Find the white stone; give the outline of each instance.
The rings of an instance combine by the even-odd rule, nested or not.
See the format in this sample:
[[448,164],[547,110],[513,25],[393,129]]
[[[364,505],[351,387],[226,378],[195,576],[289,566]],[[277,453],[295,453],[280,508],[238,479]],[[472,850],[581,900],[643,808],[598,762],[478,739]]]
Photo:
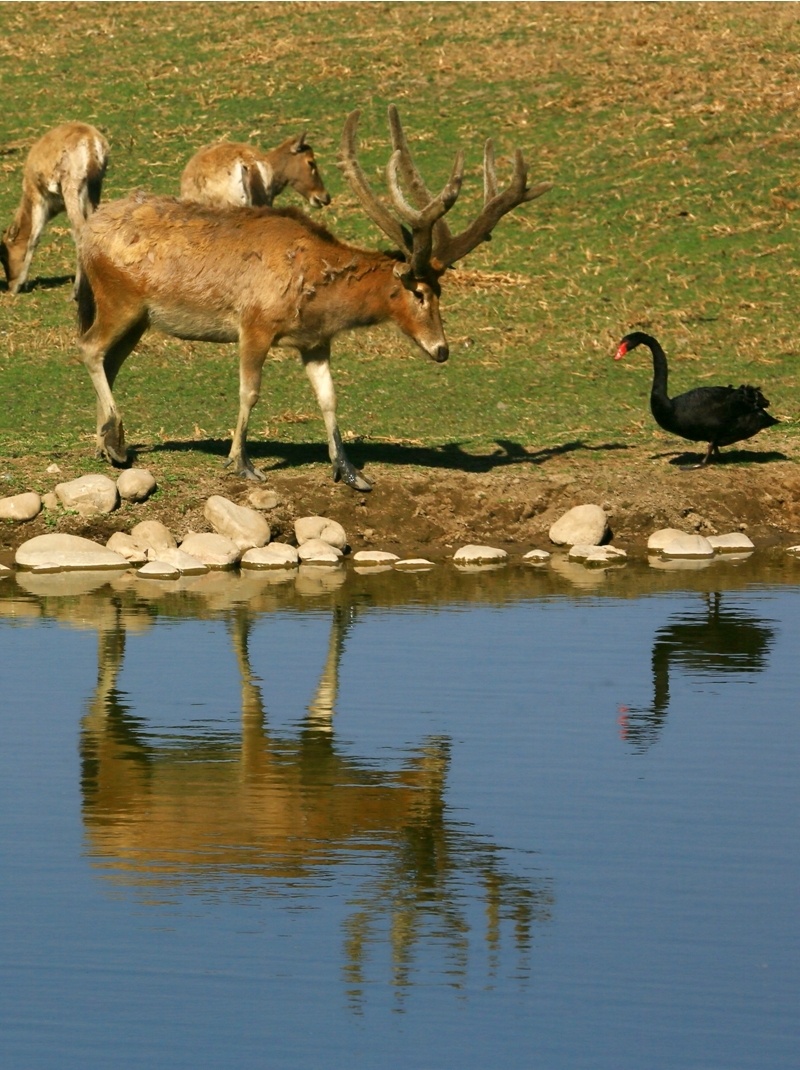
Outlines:
[[0,564],[0,579],[7,578],[13,574],[13,570],[6,565]]
[[343,526],[336,521],[320,516],[307,516],[299,518],[295,521],[295,534],[299,545],[314,539],[319,539],[340,550],[345,550],[347,546],[347,538]]
[[709,536],[708,541],[717,553],[746,553],[754,550],[755,548],[753,543],[748,536],[740,532],[734,532],[713,536]]
[[263,546],[270,541],[271,529],[268,520],[259,512],[248,507],[240,506],[219,495],[214,495],[207,500],[204,509],[205,518],[218,534],[227,537],[242,551],[255,547]]
[[256,569],[286,569],[296,567],[299,561],[299,555],[296,547],[283,543],[270,543],[268,546],[248,549],[243,555],[240,562],[241,568]]
[[578,544],[570,549],[568,556],[569,560],[579,561],[589,567],[623,563],[627,557],[627,553],[623,550],[610,545],[602,546],[582,545]]
[[57,463],[51,463],[46,469],[46,474],[60,474],[61,470]]
[[526,563],[534,565],[546,564],[552,555],[547,551],[539,549],[534,549],[524,554],[522,560]]
[[269,488],[263,488],[259,487],[251,490],[248,495],[248,501],[253,508],[264,511],[269,511],[277,507],[279,503],[279,497],[276,491]]
[[17,495],[0,498],[0,519],[5,519],[23,522],[33,519],[42,511],[42,500],[39,494],[34,492],[26,492]]
[[317,538],[311,538],[301,544],[298,548],[298,553],[300,560],[306,563],[323,564],[339,564],[342,558],[342,551],[324,540]]
[[795,545],[787,548],[787,552],[796,555],[800,555],[800,545]]
[[181,570],[173,565],[159,560],[151,560],[137,570],[137,575],[144,578],[156,579],[175,580],[180,578],[181,574]]
[[508,554],[505,550],[477,544],[467,544],[456,551],[453,557],[454,563],[458,565],[495,564],[506,562]]
[[209,572],[209,566],[194,556],[186,552],[181,548],[163,550],[156,560],[175,568],[185,575],[201,575]]
[[399,560],[399,556],[389,552],[377,550],[363,550],[356,552],[353,556],[353,560],[356,564],[367,568],[372,567],[387,566]]
[[147,552],[128,534],[121,532],[114,532],[106,542],[107,548],[122,555],[133,565],[138,567],[145,563],[147,559]]
[[668,543],[672,541],[676,538],[686,533],[680,529],[674,528],[667,528],[657,530],[651,534],[648,540],[647,547],[648,551],[659,552]]
[[589,504],[573,507],[551,526],[549,533],[550,540],[557,545],[568,545],[585,544],[600,545],[608,530],[606,513],[600,506]]
[[403,571],[420,571],[432,569],[435,563],[423,558],[410,558],[408,559],[400,559],[394,563],[394,568]]
[[55,488],[56,495],[65,508],[75,510],[82,515],[87,516],[107,514],[115,510],[119,502],[119,497],[115,481],[102,474],[88,474],[70,481],[57,484]]
[[130,534],[136,543],[152,557],[157,556],[160,551],[177,548],[177,542],[174,536],[166,526],[159,521],[151,520],[138,523],[132,528]]
[[15,560],[20,568],[32,569],[40,567],[56,570],[83,569],[128,569],[129,561],[121,555],[80,536],[54,533],[38,536],[22,544],[16,551]]
[[714,549],[708,539],[698,534],[682,533],[665,542],[660,552],[665,556],[672,557],[696,558],[713,557]]
[[53,491],[49,491],[42,495],[42,505],[46,510],[51,511],[58,509],[60,505],[59,499]]
[[123,500],[138,502],[146,500],[155,490],[157,485],[154,477],[150,471],[146,469],[131,468],[123,472],[117,479],[117,488],[120,496]]
[[220,569],[231,568],[236,565],[240,558],[241,552],[234,542],[225,536],[217,533],[201,533],[189,532],[181,544],[181,550],[193,556],[205,564],[211,569]]

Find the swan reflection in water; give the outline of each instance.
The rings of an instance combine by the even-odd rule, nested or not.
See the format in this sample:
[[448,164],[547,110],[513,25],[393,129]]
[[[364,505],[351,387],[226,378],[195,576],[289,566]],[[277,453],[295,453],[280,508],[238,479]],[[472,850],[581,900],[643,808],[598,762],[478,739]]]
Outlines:
[[766,667],[768,655],[774,639],[774,630],[763,621],[745,612],[739,607],[727,608],[722,605],[722,594],[716,592],[703,596],[703,605],[694,611],[677,615],[656,632],[652,653],[653,696],[651,705],[642,708],[620,707],[619,725],[621,738],[637,751],[643,752],[659,739],[670,705],[670,676],[676,672],[692,675],[723,675],[733,673],[759,673]]
[[336,875],[333,868],[345,864],[344,879],[358,882],[344,926],[344,973],[351,1000],[358,1003],[363,996],[366,964],[381,941],[389,944],[396,992],[413,983],[415,953],[433,948],[447,960],[441,968],[448,984],[461,985],[467,973],[469,947],[477,945],[473,907],[479,907],[490,966],[495,974],[501,961],[501,938],[512,933],[516,976],[526,976],[534,925],[549,920],[553,899],[548,879],[534,882],[508,872],[501,862],[501,849],[448,818],[444,795],[451,752],[448,738],[425,738],[399,767],[390,769],[343,752],[332,729],[341,662],[358,609],[334,595],[327,653],[316,691],[296,731],[273,732],[268,726],[261,684],[250,666],[251,633],[259,615],[246,603],[233,604],[225,613],[241,690],[241,731],[155,736],[131,710],[127,696],[116,687],[125,652],[128,614],[121,604],[115,620],[99,632],[98,683],[81,725],[83,819],[89,854],[108,880],[135,888],[146,902],[165,902],[182,891],[214,897],[226,892],[247,898],[284,893],[293,900]]

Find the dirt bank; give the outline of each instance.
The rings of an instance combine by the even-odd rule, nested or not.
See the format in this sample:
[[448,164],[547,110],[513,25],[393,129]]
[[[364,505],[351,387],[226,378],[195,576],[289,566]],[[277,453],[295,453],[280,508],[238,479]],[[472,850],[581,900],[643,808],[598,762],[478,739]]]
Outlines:
[[[363,495],[331,482],[327,464],[269,472],[268,485],[278,492],[279,504],[272,514],[273,538],[292,541],[294,518],[304,514],[328,515],[344,525],[353,549],[381,548],[442,559],[467,542],[487,543],[521,553],[535,546],[549,548],[548,528],[568,507],[589,502],[603,506],[609,515],[615,544],[631,550],[643,548],[650,531],[667,525],[705,534],[744,530],[758,547],[800,542],[800,468],[792,458],[787,436],[771,436],[772,449],[726,450],[722,462],[689,471],[678,464],[690,458],[677,452],[614,444],[589,447],[579,443],[510,457],[502,454],[469,462],[470,472],[451,467],[368,466],[366,473],[374,482],[373,492]],[[104,541],[114,530],[128,530],[142,519],[160,519],[180,538],[189,530],[208,530],[202,507],[208,495],[221,494],[245,505],[250,486],[227,475],[206,457],[182,477],[141,455],[137,464],[150,468],[162,486],[149,502],[123,508],[101,519],[89,520],[62,512],[44,513],[29,523],[0,522],[0,554],[6,561],[21,541],[55,529]],[[41,466],[31,464],[30,483],[23,487],[26,461],[5,464],[7,487],[44,489]],[[47,477],[54,483],[82,474],[60,461],[61,473]]]

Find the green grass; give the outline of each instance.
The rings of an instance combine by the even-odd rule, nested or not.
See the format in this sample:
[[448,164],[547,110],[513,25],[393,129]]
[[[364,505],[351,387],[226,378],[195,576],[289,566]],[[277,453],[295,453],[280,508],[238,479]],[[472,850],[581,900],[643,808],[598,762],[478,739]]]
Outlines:
[[[646,443],[653,432],[647,404],[650,371],[642,351],[619,365],[610,360],[616,340],[637,326],[659,337],[670,358],[674,392],[702,382],[754,381],[765,389],[792,445],[800,396],[795,290],[800,272],[797,214],[800,205],[800,26],[790,4],[592,4],[26,4],[0,5],[4,106],[0,124],[0,218],[10,220],[18,199],[22,162],[31,143],[50,127],[72,117],[94,122],[113,146],[105,199],[139,188],[176,194],[181,169],[198,146],[226,136],[270,145],[306,126],[335,202],[319,216],[339,237],[370,246],[384,244],[347,189],[335,161],[343,122],[350,109],[361,107],[362,161],[377,183],[388,156],[386,105],[397,102],[419,165],[432,187],[445,181],[457,146],[467,151],[468,177],[452,216],[462,226],[479,207],[482,140],[494,136],[504,174],[515,145],[524,149],[533,180],[552,179],[554,190],[500,222],[493,240],[460,265],[468,278],[444,280],[443,311],[451,345],[450,364],[436,367],[386,328],[346,335],[334,347],[341,430],[377,446],[440,451],[443,456],[551,448],[572,441]],[[50,225],[32,265],[33,289],[15,299],[0,290],[0,457],[81,455],[93,469],[94,395],[78,357],[69,283],[75,258],[63,216]],[[115,389],[130,441],[155,448],[181,466],[202,463],[197,450],[177,448],[209,439],[223,455],[238,407],[235,347],[185,344],[151,334],[126,364]],[[298,361],[270,358],[250,434],[255,456],[266,439],[278,443],[300,461],[324,458],[322,423]]]

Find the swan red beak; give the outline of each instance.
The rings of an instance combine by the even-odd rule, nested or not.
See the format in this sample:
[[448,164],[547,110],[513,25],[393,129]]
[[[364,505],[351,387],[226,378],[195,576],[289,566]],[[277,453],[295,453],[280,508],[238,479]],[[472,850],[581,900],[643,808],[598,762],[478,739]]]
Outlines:
[[621,343],[614,357],[615,360],[619,360],[626,355],[627,351],[628,352],[626,343]]

